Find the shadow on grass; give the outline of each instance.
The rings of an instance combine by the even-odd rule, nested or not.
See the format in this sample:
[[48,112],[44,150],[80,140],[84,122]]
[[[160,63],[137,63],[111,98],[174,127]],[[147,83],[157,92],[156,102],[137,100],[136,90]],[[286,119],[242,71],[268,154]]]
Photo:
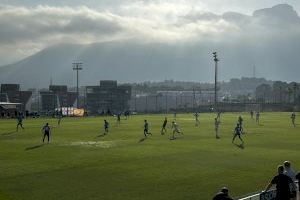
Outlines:
[[241,149],[244,149],[246,147],[242,144],[237,144],[233,143],[235,146]]
[[146,137],[142,138],[139,140],[139,143],[145,142],[144,141],[148,138]]
[[103,134],[97,136],[99,139],[99,137],[103,137],[107,135],[103,133]]
[[2,136],[6,136],[13,135],[15,133],[17,133],[17,131],[10,131],[12,132],[3,133]]
[[41,145],[37,145],[30,147],[25,148],[25,151],[32,150],[43,147],[45,145],[43,144],[39,144]]
[[175,137],[172,136],[168,139],[170,140],[174,140],[183,139],[183,133],[180,134],[182,135],[173,136]]

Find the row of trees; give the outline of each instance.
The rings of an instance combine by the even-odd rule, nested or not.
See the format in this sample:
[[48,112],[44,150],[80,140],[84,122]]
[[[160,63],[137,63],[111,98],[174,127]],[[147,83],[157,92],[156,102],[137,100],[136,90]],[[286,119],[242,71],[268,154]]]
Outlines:
[[[135,83],[131,84],[133,91],[136,91],[138,93],[143,93],[154,94],[158,91],[214,91],[214,83],[208,83],[192,82],[182,81],[166,80],[162,82],[151,82]],[[254,93],[256,87],[262,84],[270,84],[274,83],[263,78],[251,78],[243,77],[240,79],[236,78],[232,79],[228,82],[218,82],[218,89],[222,93],[229,93],[235,96],[238,95],[246,95],[249,93]]]
[[135,83],[129,84],[132,86],[133,94],[138,93],[156,94],[158,90],[159,91],[202,91],[213,90],[214,88],[214,84],[210,83],[206,83],[192,82],[182,81],[166,80],[162,82],[151,82],[149,81],[141,83]]
[[257,87],[255,92],[256,100],[261,102],[280,103],[292,103],[296,104],[300,103],[300,99],[299,98],[300,94],[299,92],[300,84],[295,82],[287,83],[288,82],[276,81],[272,85],[266,84],[262,84]]

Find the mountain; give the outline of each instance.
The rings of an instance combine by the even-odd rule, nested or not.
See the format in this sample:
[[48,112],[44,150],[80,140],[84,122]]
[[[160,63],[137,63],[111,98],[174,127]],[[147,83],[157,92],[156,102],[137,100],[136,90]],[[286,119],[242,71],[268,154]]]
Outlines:
[[[79,61],[83,63],[83,69],[80,73],[80,83],[85,85],[98,84],[100,79],[114,79],[123,82],[130,82],[150,80],[161,80],[172,77],[180,80],[198,78],[189,72],[197,71],[200,66],[201,56],[197,55],[192,52],[194,48],[188,49],[182,46],[154,43],[137,43],[130,41],[122,42],[112,42],[98,43],[87,45],[62,44],[47,48],[42,51],[15,64],[5,66],[0,68],[0,79],[2,83],[20,83],[29,87],[44,87],[48,85],[51,78],[55,84],[59,84],[76,85],[76,80],[75,73],[72,69],[72,62]],[[201,76],[208,76],[207,67],[203,68]],[[203,57],[207,57],[206,53],[202,52]],[[205,58],[203,60],[210,60]]]
[[299,17],[297,13],[293,8],[293,7],[287,4],[280,4],[271,8],[267,8],[255,11],[252,15],[256,18],[265,18],[265,20],[268,20],[273,22],[282,23],[290,23],[288,24],[300,23],[300,21]]
[[[206,15],[200,15],[194,14],[185,20],[194,20],[198,17],[207,20],[218,20],[231,24],[232,30],[218,35],[209,35],[205,38],[191,41],[163,42],[132,40],[120,40],[82,45],[78,44],[60,44],[49,47],[19,62],[6,66],[0,67],[0,83],[20,83],[23,88],[37,88],[48,87],[51,78],[54,84],[66,84],[70,86],[76,86],[76,72],[72,70],[72,63],[78,61],[83,63],[83,69],[80,73],[80,85],[93,85],[98,84],[99,80],[108,79],[117,80],[121,82],[137,82],[169,79],[208,82],[214,82],[214,64],[211,53],[217,50],[220,58],[219,67],[219,80],[228,80],[233,77],[252,76],[253,66],[256,65],[257,76],[273,80],[300,81],[299,75],[300,71],[299,65],[300,61],[300,32],[299,17],[290,5],[282,4],[271,8],[255,11],[252,16],[243,15],[238,13],[230,12],[217,16],[210,13]],[[267,23],[272,20],[277,22],[276,27],[271,23]]]

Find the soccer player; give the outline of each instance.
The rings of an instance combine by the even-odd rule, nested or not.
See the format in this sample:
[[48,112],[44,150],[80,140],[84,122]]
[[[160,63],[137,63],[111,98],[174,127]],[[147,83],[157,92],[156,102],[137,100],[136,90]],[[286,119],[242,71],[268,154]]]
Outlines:
[[259,124],[260,122],[260,112],[258,110],[256,113],[256,124]]
[[238,137],[239,137],[240,141],[241,140],[243,146],[244,142],[241,137],[241,129],[239,124],[238,123],[234,130],[234,136],[232,140],[232,143],[234,143],[235,138]]
[[117,115],[117,125],[120,125],[121,121],[120,123],[121,119],[121,114],[119,112]]
[[57,117],[58,119],[58,125],[60,125],[62,117],[63,117],[63,116],[61,109],[58,113]]
[[183,134],[179,129],[179,128],[178,124],[174,121],[172,121],[172,127],[171,127],[173,131],[172,130],[173,135],[172,135],[171,139],[175,139],[175,133],[181,133],[183,136]]
[[291,116],[292,123],[295,128],[296,126],[295,122],[296,116],[295,112],[294,111]]
[[130,112],[129,111],[125,111],[124,113],[126,120],[129,118]]
[[22,113],[19,113],[17,116],[17,123],[18,121],[17,125],[16,129],[17,127],[17,132],[19,128],[19,125],[24,131],[23,122],[23,117]]
[[50,132],[50,127],[48,123],[47,122],[45,126],[43,126],[42,131],[44,133],[43,138],[43,144],[46,136],[47,136],[48,142],[49,143],[51,131]]
[[220,122],[221,113],[222,112],[218,111],[217,116],[218,121]]
[[253,119],[254,114],[253,110],[250,111],[251,119]]
[[166,131],[166,127],[168,120],[167,122],[167,117],[165,117],[165,119],[163,123],[161,131],[161,135],[164,135],[167,130]]
[[215,124],[214,122],[215,127],[216,139],[217,139],[221,138],[219,136],[219,128],[220,122],[218,118],[215,118]]
[[148,134],[152,135],[149,131],[149,125],[147,121],[148,120],[144,120],[144,136],[147,137],[147,135],[150,135]]
[[109,124],[107,120],[104,120],[104,134],[105,136],[108,132]]
[[240,116],[239,115],[238,121],[239,127],[240,125],[241,133],[243,133],[243,118]]
[[194,115],[195,117],[195,126],[199,126],[200,124],[199,117],[199,113],[196,112]]
[[174,111],[174,119],[176,119],[177,115],[176,111],[175,113]]

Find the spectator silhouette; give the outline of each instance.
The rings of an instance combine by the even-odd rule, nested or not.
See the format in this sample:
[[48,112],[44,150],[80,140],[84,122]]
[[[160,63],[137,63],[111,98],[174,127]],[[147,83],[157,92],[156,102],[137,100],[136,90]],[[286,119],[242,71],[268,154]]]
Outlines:
[[229,195],[229,190],[225,187],[223,187],[220,192],[216,194],[213,198],[213,200],[233,200]]

